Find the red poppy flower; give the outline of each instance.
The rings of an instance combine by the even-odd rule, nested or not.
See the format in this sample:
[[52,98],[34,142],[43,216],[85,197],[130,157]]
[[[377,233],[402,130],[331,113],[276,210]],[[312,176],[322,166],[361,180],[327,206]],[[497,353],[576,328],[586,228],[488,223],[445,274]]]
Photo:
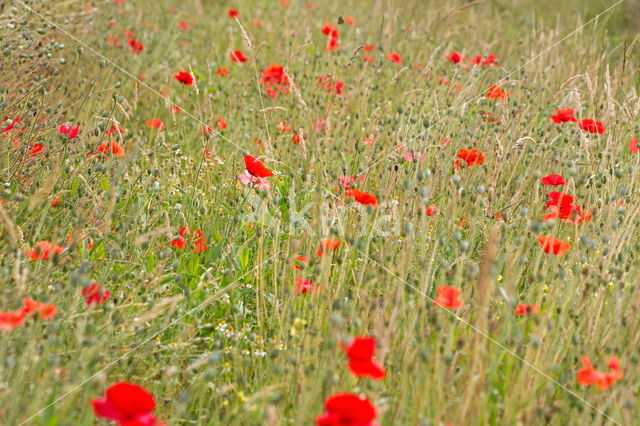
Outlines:
[[184,249],[187,244],[187,238],[190,237],[193,244],[193,253],[200,253],[205,251],[207,247],[206,242],[200,228],[193,231],[188,227],[182,227],[179,231],[178,236],[170,240],[170,245],[178,249]]
[[317,426],[373,426],[377,415],[376,410],[372,403],[367,399],[354,394],[344,393],[333,395],[327,399],[324,406],[324,413],[316,418],[315,422]]
[[293,134],[291,140],[294,144],[299,145],[304,143],[305,141],[305,137],[303,132],[298,132]]
[[325,35],[327,36],[327,41],[324,51],[333,51],[339,49],[339,31],[330,23],[325,23],[321,31]]
[[152,394],[143,388],[137,385],[124,382],[120,382],[115,384],[108,388],[103,398],[95,399],[91,401],[94,411],[96,417],[117,421],[120,426],[159,426],[164,424],[156,419],[152,414],[155,408],[155,402]]
[[217,120],[218,128],[221,130],[223,130],[227,128],[228,126],[224,119],[219,117]]
[[241,50],[235,50],[230,53],[230,58],[233,63],[246,63],[248,60]]
[[341,345],[349,359],[349,370],[355,375],[359,377],[368,377],[374,379],[381,379],[385,377],[386,373],[383,367],[373,360],[373,356],[375,352],[376,344],[376,339],[369,337],[356,337],[347,345],[341,341]]
[[556,123],[558,124],[566,122],[577,122],[577,120],[574,116],[574,110],[572,109],[557,109],[556,114],[557,115],[551,115],[552,120]]
[[539,305],[535,304],[518,304],[516,309],[514,310],[514,314],[517,315],[532,315],[538,312],[540,308]]
[[37,155],[42,153],[45,147],[44,145],[35,143],[29,150],[30,156],[33,157],[37,156]]
[[482,55],[477,55],[476,57],[470,58],[469,59],[469,60],[472,64],[477,65],[488,66],[497,65],[498,58],[492,54],[490,54],[485,57]]
[[374,62],[374,58],[372,56],[368,55],[363,55],[361,58],[362,61],[368,63],[372,63]]
[[36,243],[34,249],[30,250],[26,250],[25,253],[31,260],[48,260],[52,255],[57,254],[61,254],[65,248],[55,245],[48,241],[44,240]]
[[121,134],[124,133],[124,130],[118,126],[116,125],[114,125],[109,128],[109,129],[105,131],[105,133],[107,136],[111,136],[112,134],[117,133]]
[[629,151],[633,154],[639,154],[640,152],[640,147],[639,142],[638,140],[634,138],[635,139],[631,139],[628,145]]
[[465,149],[460,149],[460,152],[456,156],[464,161],[468,167],[479,165],[484,162],[484,157],[482,152],[476,149],[467,150]]
[[332,238],[328,238],[321,241],[320,246],[316,253],[319,256],[324,256],[326,250],[327,251],[335,251],[339,248],[342,243],[342,241],[336,240]]
[[291,267],[299,271],[303,270],[304,265],[308,263],[310,260],[308,257],[304,256],[296,256],[291,264]]
[[63,134],[67,135],[69,139],[73,139],[78,136],[79,130],[79,126],[71,126],[64,124],[59,127],[58,132],[59,134]]
[[552,191],[547,194],[548,198],[547,203],[547,207],[551,206],[564,207],[568,207],[574,202],[574,197],[564,193],[556,191]]
[[125,155],[125,151],[123,147],[118,143],[114,141],[110,142],[104,142],[97,148],[97,152],[104,154],[109,153],[115,157],[122,157]]
[[[2,133],[6,133],[11,131],[15,129],[16,127],[16,125],[20,124],[22,121],[22,117],[18,117],[18,118],[11,120],[11,123],[5,127],[3,128]],[[5,122],[9,119],[5,118],[4,122]]]
[[334,29],[333,24],[328,22],[326,23],[325,23],[321,30],[321,32],[325,35],[329,35]]
[[360,204],[367,206],[371,206],[378,209],[378,202],[377,197],[371,194],[351,188],[345,195],[347,198],[352,197]]
[[433,301],[433,305],[438,305],[446,308],[455,309],[459,309],[463,304],[461,300],[459,300],[460,290],[452,287],[446,286],[439,286],[437,289],[438,297]]
[[0,331],[6,332],[10,331],[14,328],[21,326],[25,322],[27,317],[27,313],[22,310],[15,311],[5,312],[0,312]]
[[458,52],[457,51],[453,51],[450,55],[446,56],[446,59],[455,64],[459,64],[460,63],[464,60],[464,56]]
[[253,176],[260,178],[264,178],[272,176],[273,172],[266,167],[264,165],[261,161],[250,155],[244,155],[244,159],[246,168],[249,173]]
[[234,18],[238,18],[239,16],[239,11],[235,9],[231,8],[229,9],[228,10],[228,17],[233,19]]
[[426,207],[425,212],[426,215],[429,216],[439,215],[440,213],[440,209],[435,205],[433,204]]
[[394,52],[386,55],[387,58],[393,62],[397,64],[402,64],[402,60],[400,55],[398,53]]
[[23,304],[24,308],[21,310],[28,315],[37,312],[42,319],[50,319],[54,317],[57,311],[57,307],[55,305],[37,302],[31,299],[23,299]]
[[592,212],[584,211],[579,205],[573,204],[574,197],[561,192],[550,192],[548,195],[547,205],[546,209],[552,211],[543,217],[544,220],[559,218],[565,222],[578,224],[592,220]]
[[318,78],[318,86],[325,91],[330,94],[341,95],[343,91],[344,87],[344,82],[332,79],[327,75],[323,75]]
[[82,288],[82,294],[86,299],[87,305],[98,305],[106,301],[110,296],[110,291],[102,291],[100,285],[94,282],[87,286]]
[[194,231],[193,245],[194,245],[193,253],[201,253],[205,251],[207,247],[206,242],[202,233],[200,229],[198,229]]
[[555,174],[551,174],[541,178],[541,183],[546,186],[562,186],[566,185],[567,182],[565,182],[563,176]]
[[180,71],[175,74],[174,73],[174,78],[179,82],[183,84],[183,85],[190,86],[194,83],[194,79],[192,74],[190,72]]
[[10,331],[14,328],[22,325],[25,321],[28,315],[31,315],[37,312],[42,319],[52,319],[55,315],[57,311],[57,306],[50,304],[40,303],[30,299],[22,299],[23,308],[18,310],[0,313],[0,331]]
[[128,43],[129,46],[133,54],[137,55],[137,54],[141,53],[144,49],[144,45],[140,42],[135,39],[130,39]]
[[565,253],[570,249],[571,245],[568,243],[549,236],[537,236],[538,243],[542,245],[543,251],[548,254],[557,255],[561,255]]
[[266,91],[268,96],[274,98],[278,97],[280,93],[288,94],[290,83],[288,78],[284,71],[284,68],[279,65],[273,64],[262,71],[262,76],[259,83],[267,87]]
[[229,73],[227,68],[223,66],[223,67],[220,68],[215,70],[215,76],[219,77],[223,77],[228,75]]
[[606,130],[602,122],[591,119],[583,119],[578,122],[579,127],[583,130],[588,132],[593,133],[603,134]]
[[161,131],[165,129],[165,126],[162,120],[158,118],[154,118],[152,119],[147,121],[146,124],[148,127],[155,128]]
[[316,292],[319,288],[319,286],[308,279],[302,278],[297,276],[294,280],[294,295],[299,296],[306,294],[312,294]]
[[588,357],[582,355],[581,360],[584,368],[578,371],[576,378],[579,384],[587,386],[590,385],[595,385],[599,390],[607,389],[614,383],[624,377],[624,373],[620,369],[618,357],[610,357],[608,364],[609,370],[608,372],[604,372],[594,369]]
[[55,315],[57,311],[57,307],[55,306],[56,305],[39,303],[38,306],[38,313],[42,319],[52,319]]
[[503,100],[510,96],[510,93],[502,90],[499,86],[490,85],[488,91],[485,96],[488,98],[499,99]]
[[366,44],[364,45],[363,46],[363,51],[367,52],[371,52],[376,46],[372,44]]
[[489,111],[483,111],[481,114],[484,119],[486,122],[496,124],[500,122],[500,120],[499,118],[494,116],[493,112]]

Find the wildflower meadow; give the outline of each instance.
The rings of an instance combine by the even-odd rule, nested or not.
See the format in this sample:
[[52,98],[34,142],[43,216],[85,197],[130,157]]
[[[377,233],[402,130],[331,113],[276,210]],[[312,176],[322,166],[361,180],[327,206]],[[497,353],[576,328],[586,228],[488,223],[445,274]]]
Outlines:
[[398,425],[640,425],[640,2],[625,0],[0,0],[0,425],[78,426],[261,425],[375,426]]

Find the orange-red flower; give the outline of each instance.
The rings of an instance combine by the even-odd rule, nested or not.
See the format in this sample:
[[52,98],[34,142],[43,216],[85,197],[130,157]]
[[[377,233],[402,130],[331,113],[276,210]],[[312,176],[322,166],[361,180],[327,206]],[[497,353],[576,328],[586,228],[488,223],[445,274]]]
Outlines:
[[164,426],[164,423],[158,421],[152,414],[156,406],[153,395],[145,389],[137,385],[124,382],[120,382],[108,388],[104,397],[90,401],[96,417],[115,421],[121,426]]
[[155,128],[160,131],[164,130],[165,126],[162,120],[158,118],[154,118],[147,121],[146,124],[148,127]]
[[579,127],[583,130],[588,132],[593,133],[603,134],[606,130],[602,122],[591,119],[583,119],[578,122]]
[[558,124],[566,122],[577,122],[577,120],[574,116],[574,110],[572,109],[557,109],[556,114],[557,115],[551,115],[552,120],[556,123]]
[[293,260],[291,264],[291,267],[298,271],[303,270],[305,264],[306,265],[310,261],[309,257],[299,255],[301,256],[296,256]]
[[633,154],[639,154],[640,152],[640,148],[639,141],[633,137],[628,144],[629,151]]
[[323,256],[325,253],[325,251],[335,251],[339,248],[342,243],[342,241],[336,240],[332,238],[328,238],[321,241],[320,246],[316,253],[319,256]]
[[550,236],[537,236],[538,243],[542,245],[543,251],[548,254],[557,255],[561,255],[565,253],[570,249],[571,245],[568,243],[557,239]]
[[230,53],[230,58],[233,63],[245,63],[249,60],[248,59],[241,50],[235,50]]
[[110,142],[104,142],[97,148],[97,152],[104,154],[109,153],[115,157],[122,157],[125,155],[125,151],[123,147],[118,143],[114,141]]
[[394,52],[387,54],[386,57],[393,62],[397,64],[402,64],[402,60],[400,55],[398,53]]
[[377,414],[375,408],[371,402],[367,399],[354,394],[344,393],[334,395],[328,398],[324,405],[324,413],[316,418],[315,422],[317,426],[374,426]]
[[600,390],[609,388],[614,383],[624,377],[624,373],[620,369],[618,357],[610,357],[608,364],[609,370],[608,372],[604,372],[594,369],[588,357],[582,355],[581,360],[584,368],[578,371],[576,378],[579,384],[587,386],[590,385],[595,385]]
[[428,216],[435,216],[440,214],[440,209],[434,204],[430,204],[432,205],[427,206],[425,210],[425,214]]
[[490,85],[488,91],[485,96],[488,98],[496,99],[500,99],[503,100],[510,96],[510,93],[502,90],[500,87],[494,85]]
[[15,311],[5,312],[0,312],[0,330],[5,332],[13,330],[12,329],[22,325],[26,321],[27,315],[23,310],[19,310]]
[[62,135],[62,134],[67,135],[68,139],[72,139],[76,138],[79,132],[79,126],[72,126],[64,124],[58,128],[58,133]]
[[532,315],[538,312],[540,308],[539,305],[535,304],[518,304],[516,309],[514,310],[514,314],[517,315]]
[[26,250],[25,253],[31,260],[46,260],[50,259],[52,255],[56,254],[60,254],[63,252],[64,248],[45,240],[36,243],[34,249]]
[[375,338],[367,337],[355,337],[348,345],[341,341],[341,345],[349,360],[349,370],[355,375],[359,377],[368,377],[374,379],[381,379],[385,377],[386,373],[383,367],[373,360],[376,346],[376,342]]
[[25,322],[27,317],[37,312],[41,319],[52,319],[55,315],[57,311],[57,307],[55,305],[37,302],[31,299],[22,299],[23,308],[18,310],[0,313],[0,331],[10,331],[14,328],[20,326]]
[[297,297],[308,293],[312,294],[316,292],[319,288],[317,284],[308,279],[302,278],[297,276],[294,280],[294,293]]
[[101,287],[98,283],[94,282],[87,286],[83,287],[81,291],[86,300],[87,305],[98,305],[106,301],[110,296],[110,291],[102,291]]
[[464,56],[458,52],[457,51],[453,51],[450,55],[446,56],[446,59],[455,64],[459,64],[460,63],[464,60]]
[[193,85],[194,80],[193,75],[189,72],[184,71],[180,71],[173,75],[176,80],[184,85],[189,86]]
[[327,75],[323,75],[318,78],[318,86],[328,93],[330,94],[341,95],[343,92],[344,86],[344,82],[333,79]]
[[288,94],[289,90],[290,82],[282,66],[274,64],[272,64],[262,71],[262,76],[259,82],[266,87],[266,94],[272,98],[276,98],[281,94]]
[[367,206],[371,206],[377,209],[378,203],[377,197],[371,194],[351,188],[345,195],[347,198],[352,197],[360,204]]
[[549,186],[562,186],[566,185],[567,182],[565,182],[563,176],[555,174],[551,174],[546,176],[541,179],[541,183],[544,185]]
[[558,218],[567,223],[579,224],[589,222],[592,218],[592,212],[583,210],[579,205],[573,204],[574,197],[561,192],[554,192],[556,191],[548,193],[549,200],[547,200],[547,205],[546,209],[551,211],[544,215],[543,219],[546,220]]
[[460,290],[449,286],[439,286],[437,289],[438,297],[433,301],[433,305],[438,305],[446,308],[455,309],[459,309],[463,304],[459,298],[460,294]]
[[137,55],[137,54],[141,53],[144,49],[144,44],[133,38],[129,40],[128,44],[133,54]]
[[484,157],[482,152],[476,149],[466,150],[468,149],[460,149],[460,152],[456,156],[464,161],[468,167],[479,165],[484,162]]
[[260,178],[264,178],[272,176],[273,172],[266,167],[261,161],[254,157],[250,155],[244,155],[244,159],[246,168],[249,173],[253,176]]

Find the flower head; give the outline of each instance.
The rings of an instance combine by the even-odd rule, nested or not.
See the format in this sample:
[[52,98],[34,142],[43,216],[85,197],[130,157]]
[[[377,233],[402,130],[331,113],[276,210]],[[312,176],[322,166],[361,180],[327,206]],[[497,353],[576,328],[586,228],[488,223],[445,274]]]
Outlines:
[[565,253],[570,249],[571,245],[568,243],[549,236],[538,236],[537,239],[542,246],[543,251],[548,254],[557,255],[561,255]]
[[551,115],[552,120],[556,123],[558,124],[566,122],[577,122],[577,120],[574,116],[574,110],[572,109],[557,109],[556,114],[557,115]]
[[372,403],[367,399],[354,394],[344,393],[333,395],[327,399],[324,406],[324,413],[316,418],[315,422],[317,426],[373,426],[377,415],[376,410]]
[[355,337],[348,345],[341,341],[341,345],[349,360],[349,370],[355,375],[359,377],[368,377],[374,379],[381,379],[385,377],[386,373],[383,367],[373,360],[376,346],[376,342],[375,338],[369,337]]
[[125,382],[120,382],[108,388],[104,397],[92,400],[91,402],[96,417],[117,421],[119,426],[158,426],[163,425],[152,414],[155,409],[155,401],[152,394],[140,386]]
[[578,126],[583,130],[588,132],[593,133],[603,134],[606,130],[602,122],[591,119],[583,119],[578,122]]
[[438,305],[446,308],[455,309],[459,309],[463,304],[461,300],[459,300],[460,290],[449,286],[439,286],[437,289],[438,297],[433,301],[433,305]]
[[193,75],[190,72],[180,71],[175,74],[174,73],[174,77],[177,81],[186,86],[190,86],[193,85],[194,81]]

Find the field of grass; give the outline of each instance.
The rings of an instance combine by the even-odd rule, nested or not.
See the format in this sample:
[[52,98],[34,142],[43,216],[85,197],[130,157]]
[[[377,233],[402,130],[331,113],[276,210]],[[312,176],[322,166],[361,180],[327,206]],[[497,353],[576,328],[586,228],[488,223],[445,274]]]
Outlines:
[[374,0],[370,1],[270,0],[0,0],[0,111],[0,425],[8,425],[288,425],[640,425],[640,177],[640,139],[639,5],[631,0]]

